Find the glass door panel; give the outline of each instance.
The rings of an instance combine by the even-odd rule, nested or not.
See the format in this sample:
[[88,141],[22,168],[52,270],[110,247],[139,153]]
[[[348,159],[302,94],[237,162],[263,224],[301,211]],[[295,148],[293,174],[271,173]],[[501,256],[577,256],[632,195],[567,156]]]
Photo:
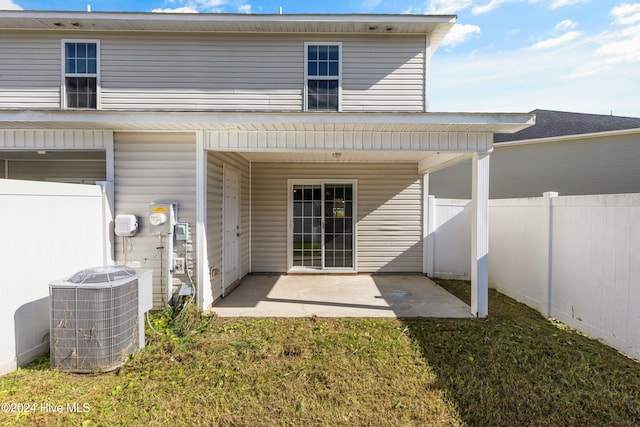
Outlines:
[[354,268],[353,253],[353,183],[319,183],[317,184],[294,184],[292,198],[293,204],[292,209],[293,231],[292,235],[293,267],[300,267],[316,269],[350,269]]
[[322,268],[322,185],[293,185],[293,266]]
[[353,191],[352,184],[324,184],[324,219],[325,223],[324,238],[324,266],[327,268],[353,268]]

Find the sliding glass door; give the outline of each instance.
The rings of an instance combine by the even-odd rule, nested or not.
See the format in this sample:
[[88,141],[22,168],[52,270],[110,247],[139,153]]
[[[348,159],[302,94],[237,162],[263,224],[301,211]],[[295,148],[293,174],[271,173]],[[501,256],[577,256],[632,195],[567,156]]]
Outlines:
[[354,229],[353,225],[355,208],[354,189],[354,182],[311,182],[298,183],[294,182],[290,187],[290,199],[292,204],[290,208],[291,218],[290,248],[291,254],[289,267],[298,270],[354,270]]

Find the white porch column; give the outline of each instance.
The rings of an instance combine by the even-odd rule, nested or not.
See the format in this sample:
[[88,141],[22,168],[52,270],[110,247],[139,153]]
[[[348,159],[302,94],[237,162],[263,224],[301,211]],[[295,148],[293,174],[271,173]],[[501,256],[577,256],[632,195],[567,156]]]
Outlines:
[[472,198],[471,251],[471,313],[478,317],[486,317],[488,313],[488,213],[489,187],[489,161],[490,153],[475,153],[472,158]]
[[113,264],[115,260],[115,236],[114,231],[115,209],[115,189],[114,185],[115,179],[115,166],[114,143],[114,137],[113,132],[105,132],[104,140],[105,148],[105,161],[106,181],[104,184],[100,184],[106,197],[108,206],[104,208],[109,210],[104,214],[109,214],[108,223],[105,224],[105,238],[109,246],[107,250],[108,254],[105,254],[105,265]]
[[196,277],[197,295],[196,302],[198,307],[202,310],[206,311],[211,308],[213,300],[210,281],[206,229],[207,197],[207,153],[204,147],[204,131],[198,131],[196,137],[196,242]]
[[431,228],[430,226],[432,218],[432,211],[430,210],[429,181],[429,173],[425,173],[422,178],[422,231],[423,253],[423,273],[430,277],[433,277],[433,255],[429,243]]

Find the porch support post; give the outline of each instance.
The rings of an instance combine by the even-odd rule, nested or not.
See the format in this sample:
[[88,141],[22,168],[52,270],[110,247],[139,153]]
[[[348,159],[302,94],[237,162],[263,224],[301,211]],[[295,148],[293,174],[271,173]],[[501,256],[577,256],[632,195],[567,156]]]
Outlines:
[[428,262],[427,258],[429,254],[427,241],[428,235],[428,222],[429,218],[428,205],[429,183],[429,174],[427,173],[422,176],[422,227],[423,259],[423,274],[428,274]]
[[207,153],[204,147],[204,142],[205,138],[204,131],[198,131],[196,135],[196,224],[196,279],[197,295],[196,302],[198,307],[202,310],[208,310],[213,302],[209,272],[208,273],[209,264],[207,250],[206,221],[207,193]]
[[422,207],[423,211],[422,226],[423,258],[423,274],[426,274],[428,277],[433,278],[434,272],[434,241],[433,237],[435,218],[435,198],[429,195],[429,173],[423,174],[422,185]]
[[115,165],[114,142],[114,137],[113,132],[104,132],[108,135],[105,136],[105,172],[106,184],[102,185],[104,195],[106,195],[107,207],[110,217],[105,225],[107,229],[105,232],[108,246],[107,253],[105,259],[105,264],[113,264],[115,257],[115,236],[114,232],[115,210],[115,189],[114,185],[115,179]]
[[478,317],[486,317],[488,313],[488,213],[489,187],[489,153],[474,153],[472,159],[472,202],[471,249],[471,313]]

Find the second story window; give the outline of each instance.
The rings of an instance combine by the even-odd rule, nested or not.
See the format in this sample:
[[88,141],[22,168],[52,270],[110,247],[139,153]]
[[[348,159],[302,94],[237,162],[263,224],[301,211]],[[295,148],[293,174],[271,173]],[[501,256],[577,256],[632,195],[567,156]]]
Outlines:
[[341,43],[305,43],[305,107],[306,111],[340,111],[341,73]]
[[63,69],[63,108],[74,109],[98,109],[99,65],[99,41],[63,41],[63,54],[64,58]]

